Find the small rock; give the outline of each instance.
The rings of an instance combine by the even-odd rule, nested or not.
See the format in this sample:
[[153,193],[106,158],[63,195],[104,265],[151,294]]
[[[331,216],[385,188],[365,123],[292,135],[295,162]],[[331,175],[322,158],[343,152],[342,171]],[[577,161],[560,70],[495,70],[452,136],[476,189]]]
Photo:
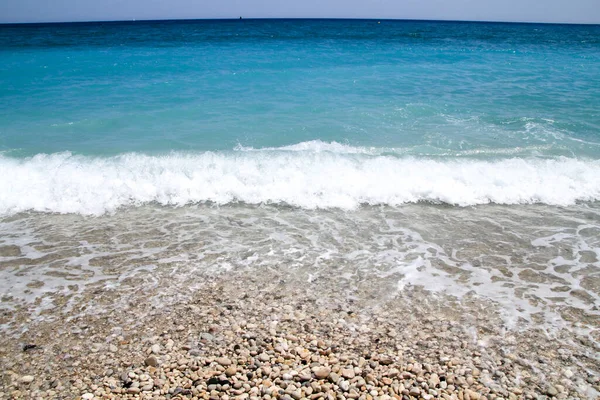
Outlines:
[[550,396],[556,396],[558,394],[558,390],[553,386],[549,386],[546,391],[546,395],[547,394]]
[[237,368],[235,366],[231,365],[226,369],[225,374],[228,376],[232,376],[236,374],[237,372]]
[[308,381],[310,380],[312,376],[311,375],[310,370],[306,369],[301,371],[300,372],[297,376],[300,381]]
[[389,365],[393,363],[393,361],[391,357],[387,356],[383,356],[379,359],[379,363],[382,365]]
[[419,388],[417,387],[411,387],[409,393],[409,395],[416,397],[418,397],[420,394],[421,393]]
[[90,400],[94,398],[94,394],[90,393],[86,393],[81,396],[81,398],[85,400]]
[[348,381],[344,380],[343,380],[338,383],[339,388],[345,392],[347,392],[349,390],[350,384]]
[[564,376],[568,379],[572,378],[574,375],[574,374],[571,370],[567,369],[563,371]]
[[318,367],[313,370],[313,372],[314,374],[317,379],[326,379],[329,375],[331,372],[331,370],[329,368],[325,367]]
[[435,388],[440,382],[439,376],[437,374],[433,373],[434,374],[431,374],[429,379],[428,382],[429,386],[433,388]]
[[154,367],[158,367],[159,365],[158,359],[153,355],[152,355],[147,358],[146,357],[145,364],[148,366]]
[[136,394],[140,393],[140,389],[137,387],[131,387],[127,389],[127,393],[130,394]]
[[160,354],[160,346],[159,344],[155,344],[151,346],[151,350],[150,348],[152,354]]
[[216,362],[222,366],[229,366],[232,364],[231,360],[225,357],[221,357],[216,359]]
[[329,376],[329,378],[332,383],[336,383],[340,380],[340,376],[336,373],[335,372],[331,372]]
[[25,384],[29,384],[29,383],[33,382],[34,378],[33,376],[29,375],[25,375],[20,378],[20,382]]
[[306,349],[300,348],[296,350],[297,353],[300,358],[305,359],[309,357],[311,352]]
[[345,368],[341,370],[341,374],[344,378],[348,379],[352,379],[355,377],[355,373],[353,369],[349,368]]

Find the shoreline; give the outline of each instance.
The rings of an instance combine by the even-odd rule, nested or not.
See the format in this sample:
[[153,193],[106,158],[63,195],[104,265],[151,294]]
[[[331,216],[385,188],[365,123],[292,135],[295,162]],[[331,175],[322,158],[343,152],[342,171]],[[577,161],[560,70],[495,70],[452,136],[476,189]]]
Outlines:
[[599,27],[470,23],[394,23],[348,20],[323,23],[308,21],[241,21],[228,24],[178,22],[94,23],[0,27],[7,59],[1,67],[7,86],[0,127],[0,400],[182,399],[473,400],[600,400],[600,147],[597,84],[600,74]]
[[[202,282],[158,303],[151,301],[165,293],[169,280],[162,278],[156,287],[145,290],[132,284],[126,307],[92,315],[81,313],[91,303],[118,303],[124,294],[102,289],[102,285],[87,287],[74,306],[61,318],[63,310],[50,312],[55,319],[31,323],[27,332],[0,338],[2,370],[0,399],[35,398],[138,398],[142,399],[315,398],[530,399],[546,398],[567,399],[592,399],[600,390],[600,360],[591,356],[598,351],[598,343],[562,330],[553,339],[543,329],[507,330],[494,303],[475,296],[466,296],[461,300],[411,286],[394,295],[377,292],[376,285],[353,288],[352,298],[335,278],[322,278],[313,284],[266,268],[258,271],[234,271],[217,275],[206,275]],[[29,315],[25,307],[13,313],[13,321],[23,323]]]

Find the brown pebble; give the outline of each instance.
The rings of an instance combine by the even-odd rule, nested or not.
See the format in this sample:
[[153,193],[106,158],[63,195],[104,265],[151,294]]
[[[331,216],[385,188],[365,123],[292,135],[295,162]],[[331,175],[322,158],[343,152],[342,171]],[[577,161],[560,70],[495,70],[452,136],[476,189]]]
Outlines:
[[145,359],[145,365],[153,367],[158,367],[159,363],[157,358],[154,356],[152,355]]
[[393,363],[393,361],[391,357],[387,356],[384,356],[379,359],[379,363],[382,365],[389,365]]

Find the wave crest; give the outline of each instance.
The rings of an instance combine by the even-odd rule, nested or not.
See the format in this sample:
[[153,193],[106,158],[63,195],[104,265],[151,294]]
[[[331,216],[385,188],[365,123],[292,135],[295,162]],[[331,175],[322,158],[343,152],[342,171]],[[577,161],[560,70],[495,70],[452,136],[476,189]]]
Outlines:
[[555,205],[568,205],[580,201],[600,200],[600,161],[563,158],[550,160],[517,158],[492,161],[457,159],[431,159],[372,156],[359,153],[306,151],[269,152],[257,150],[249,152],[173,154],[156,156],[133,153],[113,157],[97,158],[61,153],[35,156],[27,159],[12,158],[0,155],[0,213],[4,215],[30,210],[36,211],[96,215],[112,211],[120,207],[155,202],[165,205],[182,205],[201,202],[227,203],[242,202],[253,204],[268,203],[282,203],[305,208],[335,208],[352,209],[364,204],[379,204],[396,205],[421,201],[464,206],[490,203],[509,204],[545,203]]

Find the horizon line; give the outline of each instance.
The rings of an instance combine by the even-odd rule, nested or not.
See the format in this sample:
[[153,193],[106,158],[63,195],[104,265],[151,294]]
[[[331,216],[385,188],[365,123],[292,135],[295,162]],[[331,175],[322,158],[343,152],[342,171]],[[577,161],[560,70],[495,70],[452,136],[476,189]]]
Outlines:
[[125,19],[103,20],[52,21],[9,22],[0,22],[0,26],[39,25],[71,25],[101,23],[111,23],[115,24],[122,23],[189,22],[222,21],[264,21],[268,20],[279,21],[287,20],[308,21],[330,21],[334,20],[345,21],[377,21],[400,22],[434,22],[457,23],[508,24],[550,25],[570,25],[599,26],[600,22],[548,22],[526,21],[479,20],[432,19],[394,18],[357,18],[335,17],[246,17],[241,16],[239,17],[217,18],[177,18],[155,19]]

